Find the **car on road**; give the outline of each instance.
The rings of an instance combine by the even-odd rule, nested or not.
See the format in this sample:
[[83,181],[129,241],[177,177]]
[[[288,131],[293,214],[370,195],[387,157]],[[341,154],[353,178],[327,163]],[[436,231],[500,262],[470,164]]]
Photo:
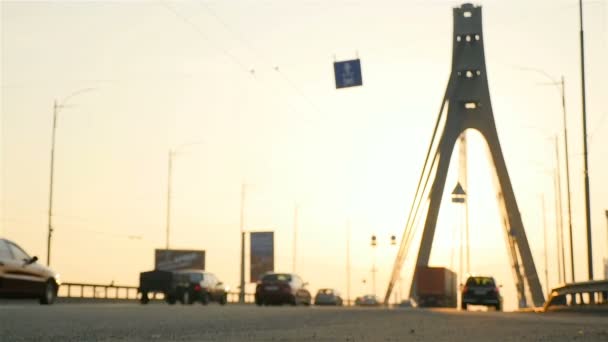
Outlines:
[[205,305],[211,302],[217,302],[222,305],[227,304],[227,296],[228,288],[212,273],[203,270],[187,269],[188,270],[166,271],[158,270],[140,273],[140,286],[139,290],[142,294],[141,299],[141,304],[147,304],[149,301],[149,293],[163,293],[167,303],[174,304],[178,301],[184,304],[192,304],[197,301]]
[[34,298],[39,299],[40,304],[51,304],[55,301],[61,281],[58,274],[46,266],[39,264],[37,256],[31,256],[15,243],[7,239],[0,238],[0,298]]
[[339,292],[336,289],[326,288],[324,289],[319,289],[315,297],[314,304],[317,305],[328,305],[343,306],[343,300]]
[[258,306],[275,304],[274,305],[288,304],[295,305],[303,304],[306,305],[311,305],[311,293],[305,288],[308,284],[301,279],[298,275],[291,273],[277,273],[271,272],[263,275],[256,287],[255,298],[255,302]]
[[470,276],[463,287],[461,293],[461,309],[466,310],[469,305],[481,305],[495,308],[498,312],[502,310],[502,304],[503,300],[500,291],[499,286],[497,286],[494,278],[489,276]]
[[371,295],[366,295],[358,297],[355,300],[355,305],[358,306],[379,306],[380,302],[376,295],[373,295],[369,294]]

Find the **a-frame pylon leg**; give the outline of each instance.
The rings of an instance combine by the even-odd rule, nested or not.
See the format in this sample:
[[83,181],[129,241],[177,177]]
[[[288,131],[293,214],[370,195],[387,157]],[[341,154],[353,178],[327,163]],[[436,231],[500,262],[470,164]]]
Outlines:
[[[512,268],[516,283],[520,307],[527,306],[530,300],[535,306],[542,306],[544,299],[531,252],[506,166],[505,160],[501,150],[491,105],[484,55],[481,13],[481,7],[466,4],[454,9],[454,44],[451,76],[444,101],[448,106],[447,115],[441,137],[437,146],[437,153],[430,157],[435,172],[428,199],[428,206],[410,294],[412,298],[417,298],[416,283],[418,266],[428,266],[442,196],[452,153],[459,135],[466,129],[477,129],[487,141],[494,170],[495,182],[499,206]],[[416,219],[414,214],[413,219],[408,222],[385,299],[388,298],[396,280],[399,276],[400,268],[407,253],[409,237]],[[423,195],[418,201],[426,201]]]
[[[530,291],[531,299],[535,306],[541,306],[544,301],[542,290],[533,258],[516,200],[496,130],[493,120],[486,122],[486,128],[482,126],[478,128],[484,137],[488,145],[489,153],[495,170],[494,179],[499,207],[501,214],[501,219],[508,244],[512,265],[516,279],[516,284],[518,288],[519,306],[523,307],[527,306],[527,298],[522,294],[526,293],[524,279],[526,280]],[[521,273],[519,262],[523,268],[523,274]]]

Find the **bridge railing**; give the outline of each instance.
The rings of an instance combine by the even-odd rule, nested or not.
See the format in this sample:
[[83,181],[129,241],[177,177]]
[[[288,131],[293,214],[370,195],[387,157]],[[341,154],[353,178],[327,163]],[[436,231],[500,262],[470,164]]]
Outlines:
[[[58,296],[61,298],[67,298],[105,300],[139,300],[138,287],[136,286],[108,284],[78,283],[65,282],[60,285]],[[227,295],[228,303],[238,303],[239,297],[239,292],[228,292]],[[245,293],[245,303],[249,304],[254,303],[254,293]]]
[[579,282],[575,283],[565,284],[552,290],[542,310],[546,311],[552,306],[580,305],[581,304],[608,304],[608,280],[598,280],[596,281]]
[[65,283],[65,282],[60,285],[58,296],[66,298],[113,299],[124,299],[128,300],[130,299],[134,300],[138,299],[138,287],[136,286],[119,285],[109,284],[75,283]]

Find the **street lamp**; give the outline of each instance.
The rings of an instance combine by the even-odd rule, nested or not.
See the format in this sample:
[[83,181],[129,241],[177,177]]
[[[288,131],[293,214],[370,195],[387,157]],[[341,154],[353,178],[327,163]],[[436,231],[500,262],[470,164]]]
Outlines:
[[172,182],[172,172],[173,158],[178,155],[179,150],[188,147],[195,145],[199,145],[203,142],[191,142],[189,143],[185,143],[178,146],[169,150],[168,157],[168,170],[167,193],[166,232],[166,249],[168,250],[170,247],[170,234],[171,216],[171,212]]
[[83,88],[75,91],[66,97],[59,104],[56,99],[53,104],[53,114],[52,137],[51,147],[50,164],[49,196],[48,217],[47,247],[47,265],[50,266],[51,262],[51,244],[53,229],[52,223],[54,183],[54,160],[56,136],[57,120],[61,109],[65,108],[68,101],[75,96],[97,89],[95,88]]
[[372,293],[375,297],[376,293],[376,258],[375,249],[377,246],[377,239],[375,235],[372,235],[370,244],[372,248],[372,254],[373,261],[372,268],[371,273],[372,271]]
[[[570,175],[569,166],[569,155],[568,142],[567,121],[565,95],[565,81],[564,76],[561,76],[560,82],[546,72],[540,69],[532,68],[520,68],[523,70],[533,71],[542,75],[550,81],[549,85],[556,86],[560,92],[563,118],[564,139],[566,174],[567,197],[568,203],[568,218],[570,250],[571,279],[575,283],[574,255],[573,250],[572,212],[571,205]],[[565,281],[565,274],[564,279]]]
[[[370,244],[372,248],[373,258],[373,263],[371,273],[372,271],[372,291],[373,295],[376,295],[376,274],[377,270],[376,265],[376,256],[375,249],[378,245],[378,241],[376,235],[372,235],[371,237]],[[391,234],[390,239],[390,245],[392,246],[396,245],[396,236]]]

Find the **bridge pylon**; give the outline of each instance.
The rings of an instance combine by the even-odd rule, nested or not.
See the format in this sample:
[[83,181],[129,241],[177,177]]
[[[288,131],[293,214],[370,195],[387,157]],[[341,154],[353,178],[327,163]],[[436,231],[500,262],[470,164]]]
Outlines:
[[[425,201],[426,215],[415,268],[428,265],[439,211],[451,157],[459,136],[467,129],[474,129],[480,132],[487,143],[491,165],[494,170],[494,181],[505,239],[518,294],[519,307],[527,307],[530,303],[537,307],[542,306],[544,299],[537,272],[500,145],[492,109],[486,69],[482,25],[482,7],[464,3],[462,6],[453,9],[453,46],[452,69],[446,91],[413,204],[404,233],[385,298],[387,303],[394,286],[399,277],[402,266],[414,234],[413,232],[421,203]],[[416,270],[414,270],[410,297],[416,299]],[[433,181],[426,197],[428,180]],[[437,134],[442,126],[441,136]]]

